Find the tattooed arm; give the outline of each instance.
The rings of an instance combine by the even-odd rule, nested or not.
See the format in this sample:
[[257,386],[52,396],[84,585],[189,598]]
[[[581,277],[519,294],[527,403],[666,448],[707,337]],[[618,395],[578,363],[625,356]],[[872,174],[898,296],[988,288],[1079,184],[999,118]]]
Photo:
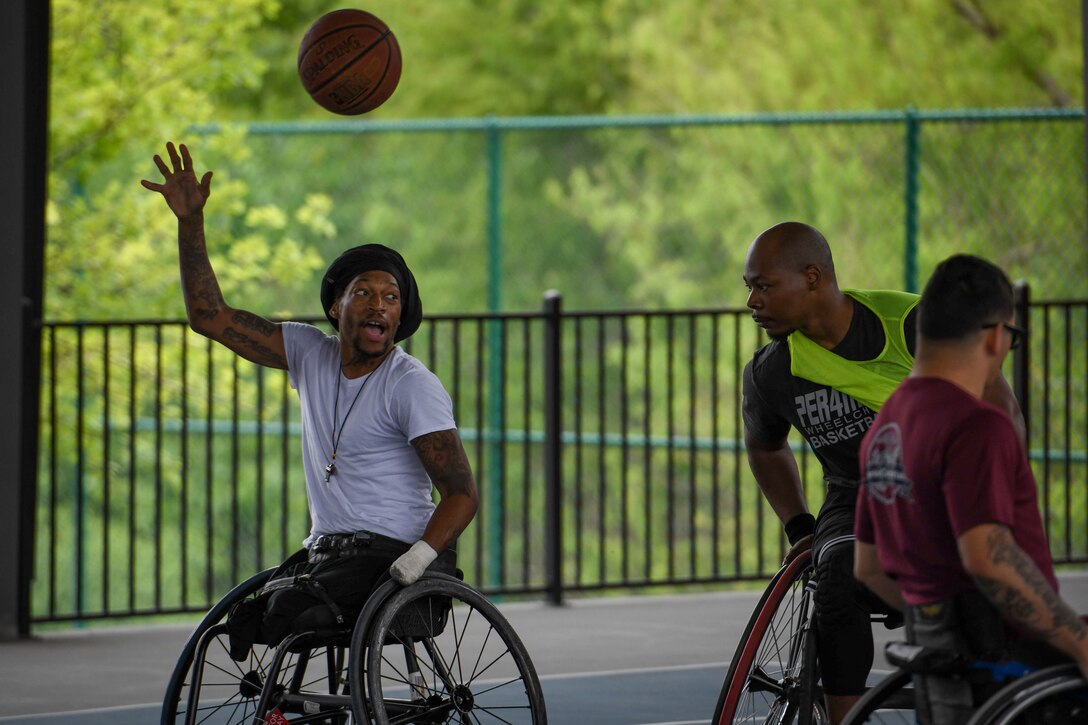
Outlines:
[[1029,630],[1076,661],[1083,675],[1088,678],[1088,629],[1083,621],[1056,593],[1032,559],[1019,547],[1008,528],[997,524],[983,524],[967,530],[957,540],[959,554],[966,570],[1003,616]]
[[472,471],[456,428],[420,436],[411,441],[424,467],[439,493],[441,498],[421,538],[439,553],[454,541],[474,517],[478,506],[478,497]]
[[189,151],[183,143],[177,150],[172,143],[167,143],[167,149],[172,168],[168,167],[159,155],[154,155],[154,161],[164,178],[162,185],[142,179],[141,184],[147,189],[161,193],[178,220],[179,263],[188,321],[194,331],[219,342],[246,359],[265,366],[286,369],[287,365],[281,326],[252,313],[226,305],[209,259],[205,239],[203,209],[209,195],[212,176],[210,171],[197,181]]

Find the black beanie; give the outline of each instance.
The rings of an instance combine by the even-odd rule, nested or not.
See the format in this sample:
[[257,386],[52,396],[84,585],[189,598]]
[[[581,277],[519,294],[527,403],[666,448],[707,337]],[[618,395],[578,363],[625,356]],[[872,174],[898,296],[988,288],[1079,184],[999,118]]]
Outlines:
[[320,295],[322,308],[333,327],[338,330],[338,321],[330,315],[330,310],[350,281],[363,272],[377,270],[388,272],[396,279],[400,290],[401,304],[401,319],[393,341],[398,342],[411,336],[418,328],[422,319],[422,306],[414,276],[399,253],[380,244],[366,244],[346,250],[328,268],[322,280]]

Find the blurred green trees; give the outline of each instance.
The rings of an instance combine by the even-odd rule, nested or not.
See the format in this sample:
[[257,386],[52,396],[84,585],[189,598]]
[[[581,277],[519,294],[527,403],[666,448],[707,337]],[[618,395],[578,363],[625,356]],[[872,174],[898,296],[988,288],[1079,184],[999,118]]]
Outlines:
[[[173,220],[160,200],[140,187],[137,180],[159,176],[149,159],[169,140],[190,142],[198,167],[217,170],[208,219],[213,260],[229,300],[270,316],[319,314],[313,290],[324,263],[341,248],[365,239],[405,245],[422,270],[431,312],[484,309],[485,182],[481,141],[389,134],[342,143],[317,134],[293,145],[254,142],[238,124],[262,121],[338,121],[303,94],[294,71],[298,39],[315,17],[341,4],[278,0],[228,0],[208,6],[168,2],[54,0],[46,308],[48,319],[179,317],[183,309],[174,282]],[[374,0],[366,5],[396,31],[405,59],[401,86],[387,105],[363,119],[605,114],[712,114],[876,109],[1080,105],[1082,95],[1079,8],[1061,0],[1033,3],[920,0],[909,5],[885,0],[859,5],[830,2],[584,0],[579,2]],[[505,236],[508,307],[536,306],[545,287],[559,287],[577,306],[738,304],[742,297],[729,286],[748,239],[782,217],[804,218],[824,228],[844,263],[865,257],[858,244],[893,248],[902,241],[901,213],[878,209],[883,199],[902,195],[899,149],[846,132],[808,139],[742,130],[718,134],[679,131],[551,133],[506,143]],[[198,136],[189,129],[212,122],[229,125],[218,135]],[[968,218],[965,237],[989,235]],[[1082,223],[1060,224],[1063,234],[1083,234]]]

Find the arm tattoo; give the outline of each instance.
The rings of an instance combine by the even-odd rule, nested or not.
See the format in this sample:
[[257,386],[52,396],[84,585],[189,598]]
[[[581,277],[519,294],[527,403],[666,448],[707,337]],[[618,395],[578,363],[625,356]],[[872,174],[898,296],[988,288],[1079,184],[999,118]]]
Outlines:
[[276,329],[276,324],[250,312],[239,310],[232,315],[232,321],[245,329],[258,333],[266,337],[272,337]]
[[202,221],[199,225],[182,221],[179,225],[179,258],[186,306],[190,321],[201,320],[210,323],[200,331],[222,343],[243,357],[257,364],[282,369],[287,369],[286,355],[265,343],[273,338],[277,330],[276,324],[244,310],[235,310],[229,319],[236,327],[224,326],[218,334],[213,329],[221,323],[213,322],[227,310],[217,279],[209,261]]
[[187,305],[195,316],[206,319],[213,318],[224,301],[216,278],[209,262],[203,230],[182,225],[179,229],[180,268]]
[[1011,568],[1023,585],[1019,586],[991,577],[975,576],[976,582],[985,595],[989,597],[1002,614],[1014,621],[1050,638],[1065,630],[1077,639],[1083,639],[1088,633],[1085,624],[1078,616],[1055,592],[1036,565],[1019,547],[1007,529],[998,526],[987,538],[987,552],[993,564]]
[[238,331],[233,328],[228,327],[223,330],[223,342],[253,362],[264,366],[284,369],[288,368],[286,358],[264,344],[250,334]]
[[455,428],[423,435],[411,441],[418,454],[425,469],[442,495],[472,495],[475,489],[474,479],[462,444]]

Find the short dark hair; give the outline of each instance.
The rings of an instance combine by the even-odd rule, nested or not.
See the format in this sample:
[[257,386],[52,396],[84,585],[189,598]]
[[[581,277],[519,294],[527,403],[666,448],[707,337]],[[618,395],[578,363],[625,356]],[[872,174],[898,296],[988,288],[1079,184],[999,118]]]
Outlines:
[[985,325],[1004,322],[1012,316],[1014,309],[1012,285],[1004,272],[991,262],[973,255],[959,254],[948,258],[937,266],[927,283],[921,297],[919,333],[923,339],[947,341],[965,339]]

